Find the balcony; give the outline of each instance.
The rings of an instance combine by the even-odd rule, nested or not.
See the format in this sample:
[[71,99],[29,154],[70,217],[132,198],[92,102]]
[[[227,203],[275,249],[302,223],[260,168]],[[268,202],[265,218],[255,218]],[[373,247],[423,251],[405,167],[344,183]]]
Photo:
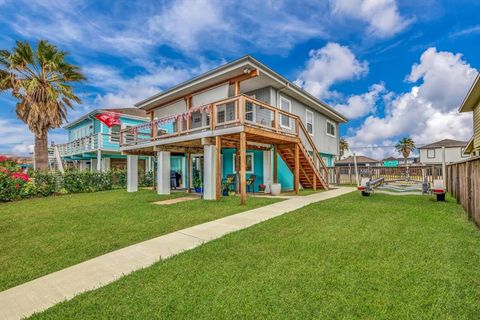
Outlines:
[[[133,127],[120,130],[120,143],[121,151],[127,154],[134,154],[153,155],[156,150],[169,150],[173,152],[202,152],[202,139],[221,136],[222,142],[222,147],[229,147],[238,148],[240,144],[239,133],[245,132],[249,147],[267,151],[274,145],[287,163],[292,162],[290,167],[294,167],[293,151],[292,146],[298,145],[306,167],[314,168],[319,177],[327,175],[327,168],[306,128],[299,116],[279,109],[241,93],[240,95],[215,102],[204,106],[194,107],[184,113],[173,115]],[[312,185],[315,181],[310,181]]]
[[97,134],[92,134],[72,141],[67,143],[61,144],[56,145],[60,154],[60,156],[65,157],[83,154],[84,153],[94,152],[100,150],[119,151],[120,145],[119,146],[120,137],[120,133],[114,134],[99,133]]
[[151,145],[152,142],[160,142],[167,139],[175,137],[188,136],[194,137],[194,134],[210,131],[219,131],[223,129],[237,127],[249,127],[256,128],[277,134],[293,137],[299,137],[300,129],[303,124],[298,116],[271,106],[265,103],[242,94],[238,96],[226,99],[207,105],[193,108],[187,112],[152,121],[148,123],[121,130],[120,145],[122,148],[134,146],[141,148],[147,144]]

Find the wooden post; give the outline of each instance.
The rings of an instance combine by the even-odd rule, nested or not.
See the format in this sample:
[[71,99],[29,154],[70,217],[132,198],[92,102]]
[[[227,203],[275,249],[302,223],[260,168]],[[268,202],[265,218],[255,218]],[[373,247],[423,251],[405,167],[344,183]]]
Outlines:
[[[185,97],[186,107],[187,105],[187,111],[190,110],[192,101],[192,98],[190,97]],[[190,115],[187,114],[186,121],[186,130],[188,131],[190,128]]]
[[190,189],[191,183],[191,154],[189,153],[187,153],[187,182],[186,186],[187,190],[187,193],[190,193],[191,191],[191,187]]
[[313,190],[316,191],[316,177],[317,179],[315,172],[313,175]]
[[222,194],[222,182],[221,161],[221,137],[217,135],[216,140],[216,180],[217,178],[216,187],[216,201],[220,201]]
[[278,155],[277,149],[277,145],[274,145],[273,154],[273,181],[274,183],[278,183],[278,161],[277,157],[278,159],[277,153]]
[[296,144],[295,145],[295,159],[294,178],[294,188],[295,194],[298,194],[299,192],[299,176],[300,168],[299,151],[299,147],[298,143]]
[[240,81],[236,81],[235,84],[235,93],[234,91],[235,96],[239,95],[240,93]]
[[240,136],[240,193],[241,205],[246,205],[246,133],[241,131]]

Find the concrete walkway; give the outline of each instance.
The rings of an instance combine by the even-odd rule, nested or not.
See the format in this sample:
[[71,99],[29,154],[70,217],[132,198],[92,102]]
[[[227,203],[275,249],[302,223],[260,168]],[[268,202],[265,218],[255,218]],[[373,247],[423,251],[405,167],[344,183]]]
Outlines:
[[204,243],[221,237],[232,232],[247,228],[261,222],[295,210],[312,203],[336,197],[354,191],[355,188],[340,188],[307,196],[296,197],[277,203],[222,218],[184,229],[120,249],[36,279],[13,288],[0,292],[0,320],[19,319],[44,310],[62,301],[71,299],[80,293],[101,287],[118,279],[123,276],[140,269],[145,268],[159,261],[199,246]]

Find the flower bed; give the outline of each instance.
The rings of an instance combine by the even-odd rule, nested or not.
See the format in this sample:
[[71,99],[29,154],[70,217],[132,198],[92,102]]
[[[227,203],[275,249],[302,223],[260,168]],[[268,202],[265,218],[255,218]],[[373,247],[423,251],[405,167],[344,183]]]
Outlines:
[[[23,172],[21,168],[13,161],[4,156],[0,156],[0,202],[5,202],[34,197],[43,197],[55,194],[94,192],[126,187],[126,170],[115,170],[103,172],[95,172],[71,170],[67,171],[62,175],[57,175],[47,172],[36,171],[29,173]],[[147,172],[140,178],[140,186],[153,186],[153,172]]]

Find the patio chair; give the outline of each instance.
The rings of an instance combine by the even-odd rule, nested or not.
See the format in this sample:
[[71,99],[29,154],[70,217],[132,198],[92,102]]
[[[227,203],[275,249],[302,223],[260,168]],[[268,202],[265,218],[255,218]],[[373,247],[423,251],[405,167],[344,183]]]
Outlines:
[[222,184],[224,188],[224,190],[231,191],[233,186],[233,191],[235,191],[236,185],[236,174],[228,174],[225,179],[222,180]]
[[252,175],[254,174],[250,175],[246,182],[247,192],[250,192],[250,187],[252,190],[251,192],[255,193],[255,185],[256,175]]

